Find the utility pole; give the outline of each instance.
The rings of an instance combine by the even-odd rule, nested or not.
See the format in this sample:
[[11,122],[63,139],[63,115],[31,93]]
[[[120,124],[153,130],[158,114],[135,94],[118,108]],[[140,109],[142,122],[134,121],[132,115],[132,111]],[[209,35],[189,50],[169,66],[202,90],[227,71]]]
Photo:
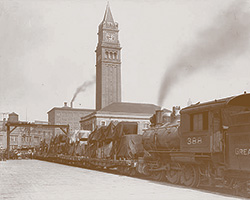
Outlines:
[[7,159],[9,159],[10,143],[10,135],[11,131],[10,130],[10,126],[7,126]]

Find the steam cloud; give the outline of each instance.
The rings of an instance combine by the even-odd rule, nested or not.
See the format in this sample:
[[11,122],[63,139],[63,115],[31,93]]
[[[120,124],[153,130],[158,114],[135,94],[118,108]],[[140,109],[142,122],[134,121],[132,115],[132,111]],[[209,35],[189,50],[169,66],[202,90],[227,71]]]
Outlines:
[[95,83],[95,77],[93,77],[93,79],[89,81],[85,81],[82,85],[77,88],[75,93],[74,94],[74,95],[71,101],[71,106],[77,96],[80,92],[84,92],[87,88]]
[[219,16],[215,19],[215,23],[207,29],[202,32],[198,34],[196,43],[189,47],[182,50],[181,54],[175,59],[170,68],[168,68],[164,75],[159,92],[158,101],[158,105],[162,106],[165,99],[172,86],[178,82],[180,78],[185,76],[190,75],[200,69],[207,68],[218,68],[218,65],[212,63],[226,57],[232,57],[234,58],[244,53],[245,50],[249,47],[250,29],[250,17],[249,8],[247,12],[244,8],[248,8],[243,1],[236,1],[224,12]]

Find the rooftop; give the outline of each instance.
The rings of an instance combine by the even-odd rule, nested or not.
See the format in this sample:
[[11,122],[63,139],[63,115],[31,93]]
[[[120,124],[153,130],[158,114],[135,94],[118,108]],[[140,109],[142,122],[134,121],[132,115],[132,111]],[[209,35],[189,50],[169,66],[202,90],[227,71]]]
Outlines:
[[150,114],[154,114],[156,110],[158,110],[162,108],[159,106],[153,105],[155,104],[137,103],[119,102],[115,102],[105,107],[98,111],[98,112],[105,111],[114,112],[131,113],[139,113]]
[[96,110],[94,109],[77,108],[74,108],[66,106],[62,107],[55,107],[48,111],[47,113],[52,112],[54,110],[61,110],[76,111],[88,111],[93,112]]

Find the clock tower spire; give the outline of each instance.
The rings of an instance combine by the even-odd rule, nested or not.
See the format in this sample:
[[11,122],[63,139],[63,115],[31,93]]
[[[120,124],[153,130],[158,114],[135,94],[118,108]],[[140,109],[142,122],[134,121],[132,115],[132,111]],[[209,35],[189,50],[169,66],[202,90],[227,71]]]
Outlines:
[[99,26],[98,35],[98,43],[96,49],[96,106],[96,110],[99,110],[108,105],[114,102],[121,102],[121,49],[118,37],[119,30],[118,29],[118,24],[114,20],[110,8],[109,4],[108,2],[105,12],[104,17],[102,21]]

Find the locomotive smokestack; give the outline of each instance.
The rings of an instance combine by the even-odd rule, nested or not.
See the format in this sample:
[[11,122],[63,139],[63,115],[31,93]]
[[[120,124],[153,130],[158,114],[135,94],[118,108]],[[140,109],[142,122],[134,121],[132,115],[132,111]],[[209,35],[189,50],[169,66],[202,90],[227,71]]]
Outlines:
[[156,125],[161,125],[163,122],[163,110],[157,110],[156,113]]

